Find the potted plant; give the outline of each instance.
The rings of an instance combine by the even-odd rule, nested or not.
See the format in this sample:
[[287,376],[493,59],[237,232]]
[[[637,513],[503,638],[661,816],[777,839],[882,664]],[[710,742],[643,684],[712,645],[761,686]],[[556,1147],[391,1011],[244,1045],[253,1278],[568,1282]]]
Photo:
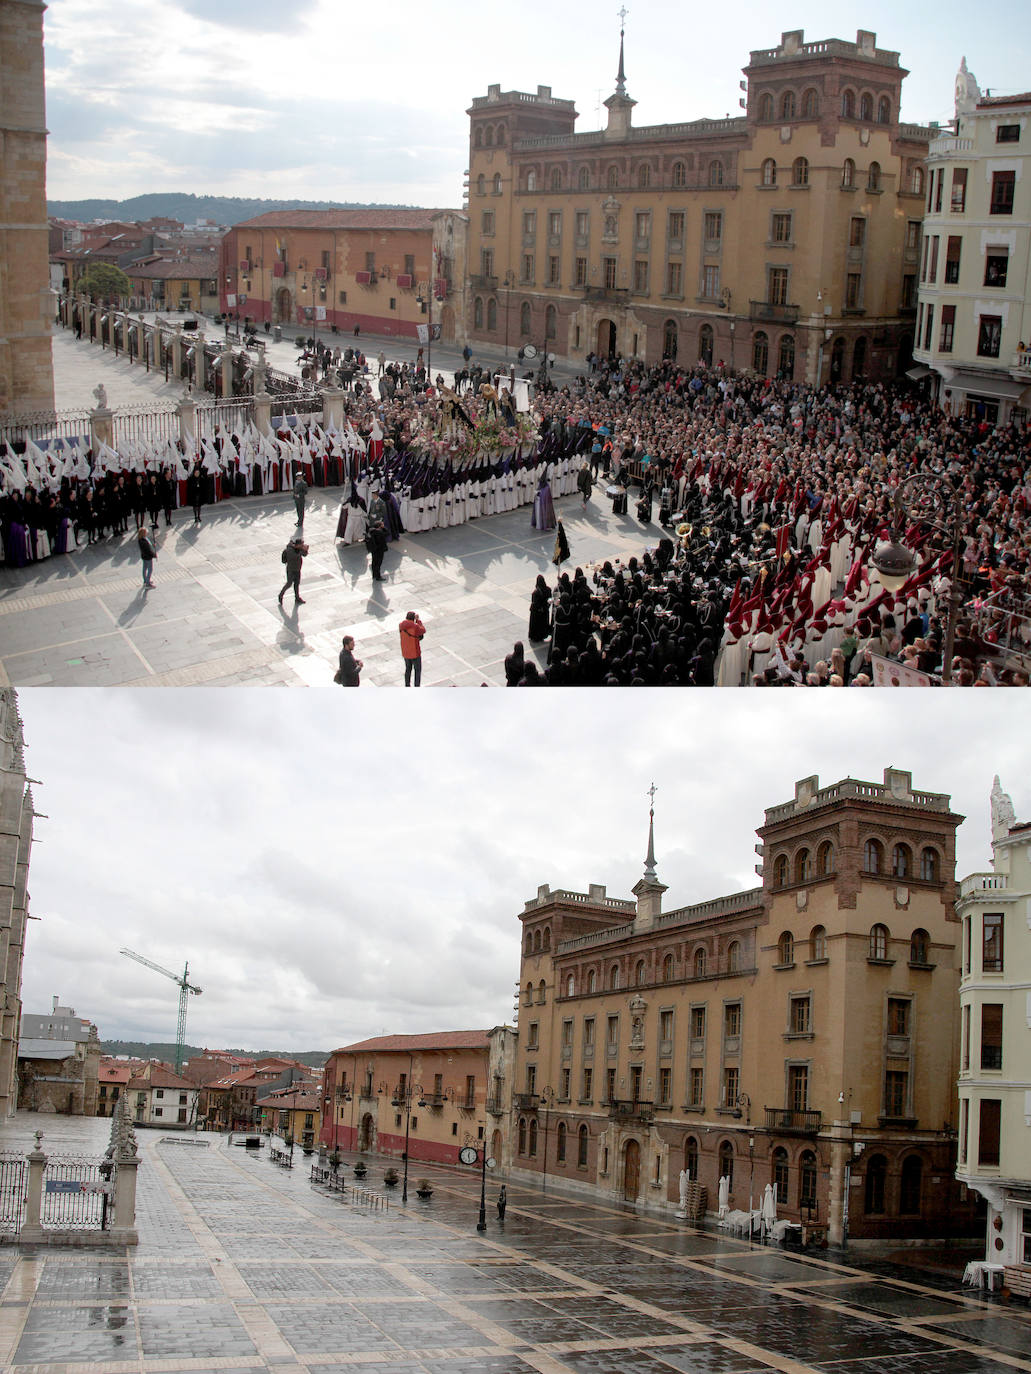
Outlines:
[[395,1187],[399,1180],[399,1175],[396,1169],[391,1166],[384,1172],[384,1184],[388,1187]]
[[364,1161],[359,1159],[353,1167],[354,1176],[361,1179],[365,1177],[367,1173],[367,1167]]
[[416,1183],[416,1192],[418,1197],[426,1199],[432,1196],[433,1190],[432,1186],[429,1180],[425,1178],[419,1178]]

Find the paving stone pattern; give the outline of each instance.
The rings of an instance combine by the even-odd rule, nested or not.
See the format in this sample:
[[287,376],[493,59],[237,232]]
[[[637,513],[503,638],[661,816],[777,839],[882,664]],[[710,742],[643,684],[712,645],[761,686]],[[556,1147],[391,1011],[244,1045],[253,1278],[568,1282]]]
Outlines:
[[[195,1149],[143,1132],[138,1205],[139,1246],[125,1253],[22,1248],[0,1254],[0,1366],[14,1374],[176,1374],[190,1370],[237,1374],[532,1374],[812,1374],[996,1374],[1031,1369],[1031,1312],[960,1288],[940,1275],[925,1285],[919,1270],[883,1275],[865,1269],[862,1258],[786,1254],[709,1230],[511,1185],[505,1224],[490,1211],[486,1235],[476,1233],[480,1182],[472,1173],[419,1166],[436,1184],[432,1199],[401,1205],[399,1190],[383,1191],[381,1161],[372,1161],[366,1186],[389,1197],[388,1209],[375,1211],[310,1186],[307,1162],[298,1151],[293,1172],[271,1166],[267,1150],[251,1153],[210,1135]],[[36,1119],[23,1117],[0,1131],[0,1147],[11,1147],[10,1130],[31,1134]],[[54,1123],[65,1147],[76,1126]]]

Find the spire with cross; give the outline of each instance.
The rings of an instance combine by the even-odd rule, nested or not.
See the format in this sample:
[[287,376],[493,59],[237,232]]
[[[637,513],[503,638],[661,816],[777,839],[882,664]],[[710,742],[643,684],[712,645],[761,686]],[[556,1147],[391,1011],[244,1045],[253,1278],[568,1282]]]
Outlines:
[[619,63],[617,78],[616,94],[626,96],[626,91],[624,60],[624,42],[625,18],[629,12],[624,5],[618,13],[621,21]]
[[645,861],[644,879],[654,881],[657,877],[656,870],[656,862],[654,850],[654,796],[657,790],[654,781],[648,791],[650,797],[648,849]]

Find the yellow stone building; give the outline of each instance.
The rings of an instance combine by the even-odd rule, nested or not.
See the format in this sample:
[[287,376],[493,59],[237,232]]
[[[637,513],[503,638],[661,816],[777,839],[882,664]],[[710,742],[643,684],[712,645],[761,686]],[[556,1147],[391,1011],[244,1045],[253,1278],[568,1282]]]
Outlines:
[[38,0],[0,0],[0,166],[4,170],[0,182],[0,414],[54,410],[54,388],[50,333],[56,302],[49,284],[49,232],[46,209],[46,136],[42,22],[45,5]]
[[741,117],[647,126],[633,124],[634,101],[627,93],[622,43],[616,89],[606,102],[606,128],[577,134],[575,105],[540,85],[534,94],[491,87],[469,107],[469,337],[514,348],[529,344],[581,362],[590,354],[724,364],[813,382],[892,377],[910,366],[928,129],[899,122],[903,70],[897,53],[877,48],[875,34],[860,30],[854,43],[834,39],[806,44],[802,31],[785,32],[778,47],[750,53]]
[[307,1150],[313,1149],[318,1142],[321,1124],[321,1090],[319,1084],[293,1084],[286,1088],[276,1090],[257,1101],[260,1128],[264,1131],[274,1131]]
[[687,1208],[717,1210],[720,1178],[729,1178],[729,1208],[752,1211],[772,1183],[780,1217],[826,1229],[832,1243],[850,1237],[957,1234],[977,1224],[952,1177],[956,1154],[955,1076],[958,1046],[959,926],[955,911],[955,815],[946,795],[913,791],[910,774],[890,767],[879,785],[848,778],[822,789],[815,776],[799,781],[792,801],[767,809],[760,834],[761,886],[666,912],[650,834],[645,871],[630,901],[609,897],[602,885],[581,894],[542,886],[522,911],[519,1037],[514,1073],[513,1162],[516,1174],[562,1179],[567,1186],[613,1200],[674,1211],[681,1200],[681,1170],[688,1173]]

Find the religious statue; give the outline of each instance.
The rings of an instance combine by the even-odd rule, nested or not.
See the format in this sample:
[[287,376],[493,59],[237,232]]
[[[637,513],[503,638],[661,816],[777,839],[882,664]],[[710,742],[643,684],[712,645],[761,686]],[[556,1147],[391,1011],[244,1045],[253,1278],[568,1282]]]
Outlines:
[[991,826],[993,842],[1005,839],[1010,830],[1016,823],[1016,816],[1011,797],[1002,790],[999,776],[995,775],[990,797],[991,807]]
[[729,1206],[730,1180],[729,1176],[725,1175],[719,1178],[718,1191],[718,1219],[723,1220],[726,1216]]
[[102,384],[98,384],[92,393],[96,400],[98,409],[105,410],[109,407],[106,394],[106,387]]
[[679,1208],[675,1215],[679,1218],[686,1218],[687,1214],[687,1208],[688,1186],[690,1182],[690,1172],[686,1169],[681,1169],[679,1176]]

